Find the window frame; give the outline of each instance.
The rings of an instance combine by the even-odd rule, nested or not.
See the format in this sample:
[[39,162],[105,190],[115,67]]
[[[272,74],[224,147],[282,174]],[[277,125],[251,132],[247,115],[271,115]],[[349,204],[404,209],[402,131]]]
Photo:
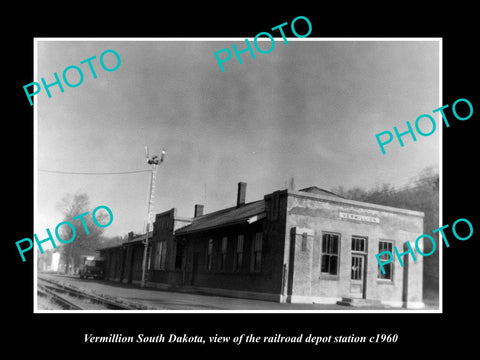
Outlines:
[[162,246],[160,256],[160,270],[166,270],[166,257],[167,243],[166,241],[162,241]]
[[[242,270],[243,262],[243,257],[245,242],[245,238],[244,234],[238,234],[235,240],[233,268],[234,273],[235,272],[239,272]],[[241,246],[239,247],[240,242]],[[241,243],[240,239],[242,239]]]
[[153,270],[160,271],[164,271],[165,269],[166,257],[166,241],[156,241],[155,244],[153,254],[154,259],[153,260]]
[[[262,271],[261,270],[262,259],[263,245],[263,231],[259,231],[254,233],[252,244],[251,268],[250,270],[257,273]],[[259,254],[258,259],[257,258],[257,254],[258,256]],[[258,242],[260,243],[258,246]]]
[[[389,265],[390,269],[390,276],[389,278],[383,277],[385,276],[382,272],[380,268],[380,263],[379,265],[377,260],[377,276],[376,280],[381,283],[393,283],[394,279],[394,263],[393,261],[389,263],[384,265],[384,268]],[[389,251],[393,253],[393,248],[395,245],[395,241],[393,240],[380,239],[378,242],[378,250],[377,254],[379,254],[384,251]],[[381,243],[386,243],[390,245],[390,249],[387,245],[387,247],[383,247],[383,249],[380,248]],[[382,258],[380,257],[380,259],[384,259]]]
[[[364,236],[354,235],[352,235],[351,240],[352,241],[351,246],[351,251],[352,253],[367,254],[368,244],[368,237]],[[354,239],[357,240],[364,240],[364,243],[363,250],[353,249],[353,243]]]
[[[322,234],[320,248],[320,277],[324,278],[337,279],[339,278],[340,270],[340,266],[341,234],[339,233],[327,231],[322,231]],[[336,236],[337,238],[336,253],[330,252],[324,252],[324,237],[328,235],[331,236]],[[330,273],[331,261],[331,257],[336,257],[336,273],[334,274]],[[324,256],[328,256],[328,262],[329,272],[323,272],[324,263]],[[332,250],[331,248],[326,250]],[[329,247],[327,244],[327,248]]]
[[[368,236],[352,235],[351,238],[351,247],[350,245],[351,258],[350,281],[355,282],[361,281],[363,282],[367,279],[363,279],[368,275],[366,273],[367,269],[368,255],[367,257],[368,249]],[[354,258],[362,258],[361,262],[362,266],[359,271],[353,269]],[[360,243],[363,246],[359,246]],[[357,277],[360,276],[360,278]]]
[[208,238],[207,243],[206,261],[205,265],[205,269],[208,271],[212,271],[213,269],[213,245],[214,241],[213,238]]
[[228,246],[228,236],[224,236],[219,239],[218,254],[217,271],[222,272],[226,272],[226,265]]

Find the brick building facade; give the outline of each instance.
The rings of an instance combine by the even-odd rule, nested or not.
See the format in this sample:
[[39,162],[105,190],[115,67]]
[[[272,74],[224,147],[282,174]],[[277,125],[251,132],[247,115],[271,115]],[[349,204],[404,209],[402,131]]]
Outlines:
[[[245,203],[246,183],[239,183],[236,206],[203,215],[203,206],[196,204],[193,218],[178,217],[175,208],[156,215],[150,243],[147,286],[166,289],[203,291],[212,294],[285,302],[335,303],[342,300],[363,299],[395,306],[422,307],[422,292],[423,270],[422,257],[418,256],[416,262],[404,260],[404,268],[396,260],[386,266],[385,274],[380,272],[375,255],[382,251],[403,248],[405,242],[414,240],[423,230],[423,212],[413,211],[349,200],[317,187],[312,187],[298,191],[282,190],[265,195],[262,200]],[[138,281],[138,264],[143,259],[135,257],[135,248],[144,244],[140,238],[132,239],[121,246],[100,250],[107,261],[107,277],[112,280],[134,282]],[[132,255],[126,256],[129,248]]]

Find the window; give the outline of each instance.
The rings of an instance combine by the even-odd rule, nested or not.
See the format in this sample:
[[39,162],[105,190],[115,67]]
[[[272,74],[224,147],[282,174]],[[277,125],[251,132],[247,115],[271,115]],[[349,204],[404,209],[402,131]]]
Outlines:
[[164,241],[159,243],[162,244],[162,245],[160,253],[160,268],[161,270],[165,270],[166,266],[166,257],[167,243]]
[[363,265],[364,255],[359,255],[355,256],[352,256],[351,267],[351,280],[362,280],[363,276]]
[[161,251],[159,242],[156,242],[154,246],[153,261],[153,269],[156,270],[160,270],[160,251]]
[[[387,264],[382,265],[385,272],[385,274],[384,274],[381,269],[379,264],[378,266],[378,279],[391,280],[393,280],[393,262],[391,262]],[[393,246],[393,242],[389,241],[379,241],[379,249],[378,253],[385,252],[383,251],[388,251],[392,252]],[[387,260],[390,258],[387,254],[383,254],[379,256],[381,260]]]
[[339,242],[340,236],[336,234],[324,233],[322,236],[322,244],[321,267],[321,273],[333,275],[337,275],[338,271],[338,256]]
[[211,270],[212,269],[213,257],[213,239],[209,239],[208,241],[207,254],[206,268],[207,270]]
[[226,269],[226,259],[227,253],[228,237],[223,237],[221,240],[221,246],[219,248],[220,252],[218,258],[218,270],[221,271],[225,271]]
[[253,249],[251,268],[252,271],[259,272],[261,269],[262,246],[263,240],[263,232],[259,232],[255,234],[255,236],[252,246],[253,244],[252,251]]
[[357,237],[353,236],[352,239],[351,249],[352,251],[361,252],[366,252],[366,239],[361,237]]
[[154,257],[154,270],[165,270],[166,252],[166,244],[165,240],[160,242],[156,242],[155,244]]
[[149,242],[147,249],[147,269],[151,270],[152,268],[152,249],[153,245],[150,243]]
[[235,248],[233,270],[237,271],[241,270],[243,258],[243,251],[244,235],[238,235]]

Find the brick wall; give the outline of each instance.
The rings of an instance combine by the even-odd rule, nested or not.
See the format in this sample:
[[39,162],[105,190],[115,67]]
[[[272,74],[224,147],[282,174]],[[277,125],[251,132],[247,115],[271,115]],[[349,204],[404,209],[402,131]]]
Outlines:
[[[277,257],[275,253],[277,246],[276,238],[272,237],[270,233],[264,231],[264,221],[262,220],[250,225],[238,225],[189,235],[186,244],[186,261],[187,285],[198,287],[217,288],[223,289],[267,293],[278,293],[280,289],[278,281],[278,276],[274,276],[274,259]],[[254,271],[252,267],[253,255],[253,245],[255,233],[263,233],[261,263],[259,271]],[[235,270],[235,250],[239,235],[244,235],[241,267]],[[221,244],[223,237],[227,237],[227,247],[224,270],[220,270]],[[207,269],[209,239],[213,240],[211,268]]]
[[[422,302],[422,257],[417,255],[417,262],[410,261],[408,269],[408,286],[404,287],[404,274],[407,268],[402,268],[395,257],[393,268],[393,280],[378,279],[378,264],[375,256],[378,252],[380,240],[391,240],[401,253],[406,241],[414,242],[417,236],[423,233],[423,218],[421,213],[401,210],[345,200],[298,192],[290,192],[288,195],[286,229],[289,237],[291,251],[290,264],[295,269],[289,273],[289,296],[300,301],[325,300],[335,301],[343,297],[349,297],[356,286],[351,280],[352,258],[352,236],[366,237],[366,252],[364,263],[366,271],[363,282],[364,294],[367,299],[374,299],[399,304],[403,301]],[[322,236],[325,232],[338,234],[340,238],[337,275],[322,273]],[[302,249],[302,235],[305,231],[307,236]],[[346,214],[352,214],[350,219]]]

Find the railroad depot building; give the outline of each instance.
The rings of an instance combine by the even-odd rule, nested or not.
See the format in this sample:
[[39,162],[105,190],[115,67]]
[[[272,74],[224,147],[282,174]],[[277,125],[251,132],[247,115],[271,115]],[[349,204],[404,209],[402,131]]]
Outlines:
[[[178,217],[175,208],[156,215],[149,241],[147,286],[162,289],[203,292],[212,294],[293,303],[335,303],[339,301],[370,301],[398,307],[423,308],[422,295],[423,269],[422,256],[417,256],[417,261],[403,257],[404,267],[400,266],[397,258],[385,267],[385,275],[381,271],[374,255],[386,250],[392,251],[395,245],[401,252],[407,241],[414,241],[423,231],[423,212],[402,209],[345,199],[323,189],[312,187],[297,191],[281,190],[265,195],[263,199],[246,203],[246,183],[239,183],[236,206],[205,214],[203,205],[195,205],[194,218]],[[140,282],[144,235],[131,238],[120,246],[99,250],[107,263],[106,277],[111,280],[135,283]]]

